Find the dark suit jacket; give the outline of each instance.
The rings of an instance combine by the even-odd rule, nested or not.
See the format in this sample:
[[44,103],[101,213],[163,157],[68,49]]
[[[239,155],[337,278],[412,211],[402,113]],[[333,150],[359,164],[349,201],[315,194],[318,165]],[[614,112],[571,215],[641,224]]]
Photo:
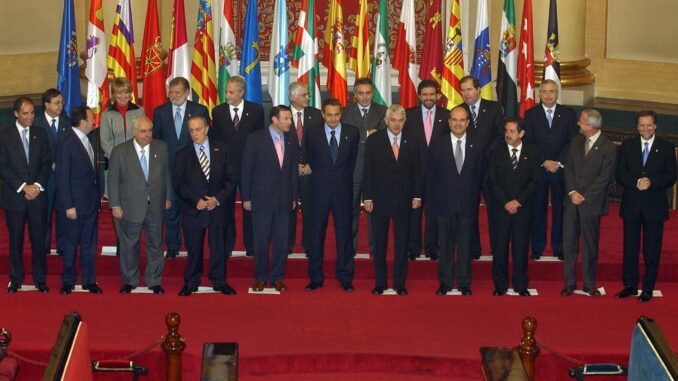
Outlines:
[[[17,129],[15,124],[0,129],[0,176],[2,180],[0,205],[7,210],[25,210],[27,202],[23,192],[16,193],[22,183],[30,184],[38,183],[44,187],[47,187],[52,162],[52,158],[47,133],[41,128],[32,126],[29,131],[29,153],[30,159],[28,163],[23,148],[22,138]],[[47,208],[47,195],[42,191],[34,202],[39,208]]]
[[51,122],[46,119],[44,112],[37,112],[34,122],[34,126],[44,129],[47,134],[52,155],[52,160],[56,159],[55,158],[56,152],[56,143],[62,136],[71,131],[72,126],[71,121],[66,113],[63,111],[59,117],[58,128],[58,133],[55,138],[52,133]]
[[243,151],[249,135],[256,130],[264,129],[264,112],[262,106],[243,100],[244,103],[243,110],[238,110],[240,121],[238,131],[235,131],[230,113],[229,105],[224,103],[214,108],[212,112],[213,118],[213,125],[209,132],[210,139],[225,142],[233,159],[236,172],[236,179],[239,184]]
[[503,120],[504,118],[501,106],[498,102],[484,99],[481,99],[477,113],[477,126],[473,122],[469,106],[464,104],[465,108],[469,111],[469,125],[467,133],[474,140],[482,143],[489,151],[497,141],[503,142],[502,138],[504,134],[503,127]]
[[457,173],[451,138],[451,133],[434,136],[431,141],[426,172],[426,189],[427,201],[432,207],[435,214],[444,217],[452,217],[457,213],[475,218],[478,214],[479,196],[484,174],[485,153],[483,145],[471,140],[467,133],[465,148],[465,156],[461,174]]
[[513,170],[510,153],[507,144],[496,144],[489,154],[488,159],[488,181],[491,196],[495,202],[496,207],[490,209],[491,217],[496,220],[508,220],[510,216],[503,206],[508,202],[515,199],[522,205],[515,216],[526,221],[530,221],[532,214],[531,206],[533,196],[536,189],[539,176],[539,171],[542,161],[538,154],[536,147],[523,143],[519,158],[517,170]]
[[567,148],[573,136],[577,134],[578,130],[576,113],[572,108],[558,104],[555,107],[552,126],[549,129],[547,117],[542,104],[538,104],[525,112],[524,127],[526,133],[522,141],[528,144],[532,144],[536,146],[543,160],[552,160],[564,162],[567,152]]
[[59,140],[55,157],[55,161],[57,192],[56,207],[60,212],[72,208],[76,208],[76,212],[84,214],[96,213],[100,207],[100,198],[97,172],[90,161],[87,151],[74,131],[70,128]]
[[392,146],[386,129],[373,134],[367,139],[364,177],[363,184],[363,200],[372,200],[374,207],[372,214],[390,216],[397,214],[410,213],[413,198],[423,199],[423,185],[419,159],[419,148],[417,142],[406,132],[402,132],[399,149],[398,161],[394,156]]
[[187,125],[189,117],[196,115],[203,116],[206,120],[209,127],[210,121],[209,113],[206,107],[198,103],[187,100],[180,136],[177,136],[174,124],[174,116],[175,108],[170,101],[154,109],[153,117],[153,135],[154,139],[162,140],[166,142],[168,148],[170,164],[170,168],[172,168],[177,151],[183,147],[191,143]]
[[[216,140],[209,140],[210,162],[210,177],[208,181],[205,176],[200,165],[193,143],[186,145],[177,152],[175,159],[175,164],[172,170],[172,183],[179,198],[183,201],[181,211],[183,226],[189,228],[207,228],[211,222],[223,227],[226,223],[228,218],[232,219],[234,204],[226,202],[235,190],[236,183],[234,163],[229,151],[224,143]],[[200,211],[196,209],[197,202],[206,196],[215,196],[220,205],[211,211],[204,210]]]
[[345,207],[350,208],[352,196],[353,173],[355,166],[359,141],[358,128],[347,124],[342,124],[341,136],[339,138],[339,150],[336,163],[332,162],[327,138],[325,132],[324,123],[306,129],[304,136],[304,153],[306,162],[310,165],[312,172],[309,176],[309,188],[312,194],[310,199],[314,200],[323,199],[326,195],[335,194],[340,198],[347,197],[348,205]]
[[608,186],[614,175],[617,154],[615,145],[611,140],[601,133],[586,157],[584,155],[584,145],[586,141],[586,137],[580,134],[573,137],[564,163],[565,199],[565,204],[571,204],[569,193],[576,190],[586,199],[579,207],[579,212],[591,215],[602,215],[608,212]]
[[[422,177],[426,172],[426,167],[429,145],[427,145],[422,112],[421,105],[406,110],[406,123],[404,127],[404,131],[409,131],[411,137],[415,139],[420,149],[420,160]],[[449,133],[449,110],[441,107],[436,107],[436,111],[434,115],[434,120],[431,142],[433,141],[433,136]]]
[[299,145],[296,134],[291,131],[284,134],[284,152],[282,169],[280,166],[275,147],[268,128],[254,132],[248,140],[243,156],[241,188],[243,201],[252,201],[252,212],[262,212],[291,211],[293,202],[297,198],[298,180]]
[[[309,106],[304,108],[303,115],[303,122],[302,120],[304,130],[309,127],[324,123],[324,119],[320,110],[314,107]],[[305,163],[302,150],[303,150],[303,134],[300,142],[299,140],[300,150],[300,162]],[[296,125],[293,123],[292,127],[291,132],[297,135]]]
[[[674,144],[655,136],[645,167],[642,163],[642,148],[640,136],[625,140],[620,148],[616,172],[616,180],[624,187],[620,212],[621,218],[639,219],[642,215],[645,220],[658,222],[668,219],[668,201],[666,191],[676,180],[676,157]],[[637,180],[643,177],[650,178],[651,186],[646,191],[637,190]]]
[[370,106],[367,115],[366,122],[362,124],[362,114],[361,107],[357,104],[352,103],[342,110],[341,120],[342,124],[348,124],[358,127],[360,139],[356,163],[356,167],[354,171],[354,183],[362,183],[364,167],[365,153],[365,145],[370,129],[382,130],[386,128],[385,120],[386,110],[385,106],[373,103]]

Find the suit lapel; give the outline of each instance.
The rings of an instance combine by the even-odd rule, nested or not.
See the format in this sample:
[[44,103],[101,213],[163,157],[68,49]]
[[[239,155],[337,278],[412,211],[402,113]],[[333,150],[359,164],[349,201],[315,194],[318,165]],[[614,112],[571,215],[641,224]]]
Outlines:
[[88,166],[94,173],[94,168],[92,165],[88,154],[87,151],[80,140],[78,136],[75,132],[71,132],[71,138],[73,142],[78,148],[76,148],[82,158],[82,160],[91,164]]
[[[29,164],[28,162],[23,148],[23,144],[22,137],[18,130],[17,131],[16,125],[12,125],[14,126],[10,126],[12,132],[11,133],[16,143],[13,145],[9,145],[15,147],[15,150],[21,157],[27,168]],[[29,143],[29,156],[32,151]],[[31,128],[40,128],[35,126]],[[30,135],[29,140],[30,142]]]

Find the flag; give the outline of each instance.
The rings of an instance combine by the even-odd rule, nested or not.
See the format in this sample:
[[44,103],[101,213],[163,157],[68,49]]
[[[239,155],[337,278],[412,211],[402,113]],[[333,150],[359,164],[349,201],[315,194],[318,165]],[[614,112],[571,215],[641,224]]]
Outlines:
[[462,42],[462,31],[460,5],[460,0],[452,0],[451,12],[448,31],[444,47],[443,67],[442,71],[441,92],[444,97],[443,105],[448,109],[451,109],[458,104],[462,103],[463,99],[460,93],[460,81],[464,76],[464,62]]
[[153,110],[158,106],[166,102],[165,80],[166,76],[164,71],[158,14],[157,4],[157,0],[148,0],[147,10],[141,56],[141,69],[143,73],[143,90],[142,103],[146,116],[152,119],[153,115]]
[[167,83],[176,77],[182,77],[189,81],[190,77],[190,67],[188,51],[188,45],[184,6],[184,0],[174,0],[173,13],[171,25],[170,41],[167,62]]
[[137,95],[137,84],[136,65],[134,51],[134,37],[131,8],[130,0],[119,0],[115,14],[111,40],[108,52],[107,63],[108,68],[113,71],[113,76],[117,78],[127,78],[131,83],[132,87],[131,102],[136,103]]
[[442,53],[442,23],[443,19],[441,16],[441,0],[427,0],[426,3],[426,27],[419,73],[419,78],[422,80],[427,79],[432,80],[440,84],[441,80],[442,64],[443,60]]
[[370,60],[369,41],[368,18],[368,0],[360,0],[359,7],[359,13],[357,16],[355,24],[355,35],[351,37],[351,47],[349,59],[349,68],[356,73],[356,78],[369,78],[370,74]]
[[258,12],[257,11],[257,0],[248,0],[248,4],[245,19],[245,26],[244,31],[240,71],[240,75],[245,78],[247,90],[244,97],[247,101],[262,105],[263,103],[261,73],[261,68],[259,58]]
[[293,65],[298,68],[298,81],[308,84],[310,97],[309,105],[320,109],[321,105],[319,73],[319,67],[317,58],[318,50],[318,44],[317,39],[314,34],[315,28],[315,23],[314,0],[302,0],[302,7],[299,13],[293,57]]
[[377,29],[374,40],[374,58],[372,62],[371,73],[371,79],[374,86],[374,93],[373,102],[386,106],[392,105],[391,94],[391,84],[390,80],[391,72],[391,67],[389,55],[388,13],[388,4],[387,0],[380,0],[379,5],[379,11],[377,19]]
[[518,114],[516,77],[517,71],[516,65],[517,59],[517,53],[514,6],[513,0],[504,0],[504,7],[502,15],[502,19],[500,37],[500,53],[498,65],[497,84],[497,95],[505,116],[514,116]]
[[394,68],[399,71],[398,78],[400,89],[400,104],[405,108],[413,107],[417,105],[417,92],[416,87],[419,83],[418,74],[419,69],[416,63],[416,39],[415,20],[414,5],[413,0],[403,0],[397,35],[394,59]]
[[80,84],[78,66],[78,56],[76,36],[76,27],[73,0],[64,0],[63,16],[57,67],[58,76],[57,81],[57,88],[61,92],[64,99],[64,105],[65,109],[69,114],[73,107],[81,106]]
[[288,38],[288,32],[287,9],[286,0],[276,0],[273,22],[273,29],[271,38],[269,58],[268,88],[272,101],[272,106],[285,105],[289,105],[288,88],[290,80],[289,65],[290,64],[287,52]]
[[196,30],[194,48],[192,56],[190,81],[193,101],[197,102],[205,106],[210,112],[217,105],[216,72],[214,45],[212,34],[212,15],[211,0],[200,0]]
[[523,117],[526,110],[535,105],[534,90],[535,85],[534,74],[534,59],[533,44],[532,21],[532,0],[524,0],[522,16],[520,42],[520,53],[518,57],[518,67],[517,78],[521,88],[520,95],[520,104],[519,115]]
[[479,0],[477,11],[477,18],[474,42],[474,50],[473,63],[471,69],[471,75],[478,79],[480,84],[480,93],[482,98],[488,99],[492,99],[491,78],[490,45],[489,34],[489,13],[487,5],[487,0]]
[[101,113],[108,103],[110,97],[109,90],[108,71],[106,63],[106,41],[103,17],[102,0],[91,0],[86,42],[85,56],[85,76],[87,80],[87,96],[86,105],[91,108],[95,116],[95,126],[98,127],[100,121]]
[[237,70],[236,43],[235,34],[233,28],[234,22],[232,0],[223,0],[223,6],[219,14],[219,37],[218,48],[219,56],[218,71],[217,75],[218,81],[217,90],[219,103],[226,103],[226,83],[229,78],[238,74]]
[[558,23],[557,16],[557,4],[556,0],[550,0],[549,14],[545,52],[543,76],[543,80],[549,79],[554,80],[557,84],[559,97],[558,100],[559,104],[561,91],[559,53]]
[[339,100],[342,106],[346,106],[348,102],[346,63],[346,44],[343,27],[344,24],[342,6],[342,0],[330,0],[327,21],[324,38],[323,64],[327,67],[327,82],[326,86],[330,96]]

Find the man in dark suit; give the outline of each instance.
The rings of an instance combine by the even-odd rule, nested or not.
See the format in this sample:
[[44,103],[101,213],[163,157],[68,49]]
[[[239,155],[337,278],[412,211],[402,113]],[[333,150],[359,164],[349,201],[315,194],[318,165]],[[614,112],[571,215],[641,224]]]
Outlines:
[[532,218],[531,204],[538,180],[541,161],[535,147],[523,144],[522,139],[525,133],[520,117],[509,117],[504,124],[505,144],[496,144],[488,156],[488,165],[487,182],[494,207],[490,211],[490,224],[495,226],[494,236],[495,240],[492,268],[492,272],[495,288],[492,295],[501,296],[507,292],[509,284],[508,269],[508,250],[510,241],[513,266],[512,279],[511,283],[515,292],[522,296],[529,296],[527,271],[529,244],[530,222]]
[[235,170],[229,150],[224,143],[207,138],[209,127],[207,118],[201,115],[194,114],[187,119],[188,132],[192,143],[185,146],[177,152],[172,171],[172,180],[175,190],[182,202],[182,224],[188,255],[188,261],[184,275],[184,284],[178,296],[188,296],[198,290],[203,269],[203,257],[205,235],[208,231],[208,243],[210,251],[209,270],[208,277],[212,283],[214,290],[229,295],[237,293],[226,281],[225,229],[227,218],[225,210],[229,205],[227,201],[235,191]]
[[471,295],[471,244],[472,230],[478,215],[478,200],[483,178],[485,155],[483,145],[472,140],[466,132],[468,128],[470,115],[465,107],[460,105],[452,109],[448,121],[451,133],[436,136],[432,139],[428,157],[426,177],[427,197],[438,224],[440,244],[440,260],[438,268],[439,289],[435,292],[441,296],[452,290],[453,285],[456,280],[458,290],[465,296]]
[[419,147],[408,132],[403,132],[406,114],[402,106],[395,104],[387,109],[385,121],[388,129],[371,134],[367,141],[365,161],[365,176],[363,182],[364,209],[371,215],[374,243],[375,286],[372,292],[376,295],[381,295],[387,287],[387,267],[386,263],[389,219],[393,221],[394,252],[393,287],[398,295],[407,295],[405,284],[408,264],[407,251],[410,210],[420,208],[423,194],[419,157]]
[[600,230],[600,217],[608,212],[608,186],[614,175],[616,160],[616,148],[613,142],[601,133],[602,118],[598,110],[588,109],[582,112],[578,122],[580,134],[572,138],[564,163],[564,171],[565,189],[567,196],[564,207],[564,220],[563,233],[565,286],[561,293],[562,296],[570,296],[576,288],[576,267],[580,237],[582,241],[582,270],[584,285],[583,291],[592,296],[602,296],[596,285],[595,276],[598,254],[598,245]]
[[96,294],[103,292],[96,282],[95,261],[97,246],[98,215],[100,208],[100,195],[94,150],[88,136],[94,129],[94,113],[86,106],[78,106],[72,110],[71,115],[73,126],[69,131],[65,132],[59,140],[55,157],[56,181],[58,189],[56,206],[63,228],[63,252],[64,267],[61,275],[62,285],[60,294],[71,294],[77,279],[76,260],[76,253],[80,252],[80,261],[82,276],[82,288]]
[[[51,88],[42,93],[42,101],[44,108],[44,112],[38,113],[35,118],[34,122],[34,126],[44,129],[47,134],[52,154],[52,162],[55,159],[56,143],[61,136],[71,130],[71,122],[63,109],[64,105],[64,100],[62,95],[57,89]],[[46,189],[48,202],[47,211],[47,218],[45,240],[45,244],[46,254],[50,253],[52,237],[52,223],[56,198],[56,180],[54,175],[55,169],[52,165]],[[58,255],[63,255],[63,239],[61,229],[63,222],[58,220],[55,224],[55,238]]]
[[[422,80],[418,86],[419,106],[406,110],[406,123],[404,130],[408,132],[419,146],[421,169],[422,178],[426,172],[429,148],[434,136],[449,133],[448,121],[449,117],[449,110],[435,106],[439,95],[439,85],[433,80]],[[420,256],[422,249],[422,215],[426,214],[424,233],[424,254],[433,260],[437,260],[439,244],[437,223],[436,218],[432,213],[431,205],[424,199],[423,207],[411,210],[408,250],[409,259],[413,260]]]
[[[354,84],[354,103],[352,103],[342,110],[342,123],[352,125],[358,127],[360,136],[356,166],[354,170],[352,223],[353,253],[356,254],[358,247],[358,231],[361,207],[363,178],[365,155],[365,146],[367,138],[370,134],[386,128],[385,120],[386,110],[386,106],[380,105],[372,102],[374,94],[373,85],[369,78],[358,78]],[[368,241],[370,248],[370,252],[374,250],[370,225],[370,217],[368,214]]]
[[526,111],[524,123],[526,134],[524,139],[525,143],[536,146],[543,160],[538,187],[535,193],[533,204],[534,215],[532,220],[531,237],[532,259],[539,259],[546,247],[547,237],[547,214],[549,195],[552,204],[551,245],[553,255],[562,260],[563,256],[563,204],[564,196],[563,164],[566,154],[566,150],[572,138],[577,133],[577,119],[575,111],[571,108],[556,103],[558,96],[558,84],[552,80],[544,80],[541,84],[539,90],[541,103]]
[[[240,188],[241,171],[243,150],[249,135],[253,132],[264,128],[264,112],[262,106],[243,99],[246,91],[246,83],[243,77],[236,76],[228,79],[226,86],[226,94],[227,102],[216,107],[212,110],[213,120],[213,125],[209,132],[210,139],[225,142],[233,159],[233,164],[236,170],[236,185]],[[235,244],[236,232],[234,215],[235,209],[235,193],[227,202],[226,252],[229,256]],[[243,210],[243,239],[247,255],[251,256],[253,252],[253,238],[251,212]]]
[[[157,107],[153,113],[153,135],[155,139],[165,141],[168,148],[170,172],[173,168],[177,151],[191,143],[191,139],[188,130],[188,121],[190,117],[195,115],[206,118],[208,127],[210,122],[209,113],[206,107],[198,103],[188,100],[190,93],[190,86],[188,80],[182,77],[174,77],[169,84],[169,102]],[[165,243],[167,247],[166,258],[175,258],[181,246],[180,218],[181,202],[179,195],[175,194],[176,198],[172,200],[172,206],[165,215]]]
[[[497,102],[480,98],[480,84],[477,78],[469,75],[464,77],[460,81],[460,92],[471,117],[469,127],[467,132],[470,138],[484,145],[486,154],[490,152],[496,143],[501,141],[504,133],[502,124],[504,119],[501,105]],[[472,255],[476,260],[480,257],[482,253],[478,221],[473,229],[472,246]],[[485,183],[483,186],[483,193],[485,200],[489,221],[491,218],[493,204],[489,185]],[[489,238],[492,254],[494,251],[494,225],[489,223],[488,228]]]
[[0,173],[2,198],[0,204],[5,209],[9,238],[10,284],[7,293],[15,293],[20,289],[25,277],[22,258],[25,225],[28,221],[32,255],[32,276],[37,289],[44,294],[50,291],[46,283],[45,227],[46,221],[47,196],[44,188],[48,182],[52,161],[48,138],[46,131],[33,125],[35,117],[34,103],[29,97],[19,97],[13,103],[13,113],[16,119],[15,124],[0,129]]
[[[243,156],[242,181],[243,208],[252,212],[254,235],[255,282],[252,288],[255,292],[263,291],[266,283],[270,283],[277,292],[284,292],[288,289],[283,282],[288,248],[288,232],[290,216],[290,210],[296,207],[298,180],[299,146],[296,135],[291,131],[292,115],[289,108],[281,105],[271,108],[269,129],[254,132],[248,140]],[[271,246],[271,266],[269,272],[269,250]]]
[[322,114],[320,110],[309,105],[310,101],[309,85],[302,82],[292,82],[288,89],[291,106],[290,107],[293,119],[292,130],[297,137],[299,144],[299,149],[300,161],[298,167],[299,178],[298,191],[299,200],[300,207],[292,209],[290,216],[288,247],[288,253],[292,253],[296,240],[297,215],[300,210],[302,217],[302,231],[301,244],[305,252],[308,256],[310,245],[310,206],[308,200],[308,182],[309,168],[305,163],[302,152],[303,144],[304,127],[309,127],[323,123]]
[[312,229],[309,263],[309,273],[310,283],[306,286],[306,290],[314,290],[324,286],[323,264],[324,252],[324,244],[329,214],[333,215],[337,253],[336,266],[336,276],[343,290],[353,292],[354,261],[351,244],[351,209],[353,177],[359,141],[359,133],[357,127],[341,123],[341,104],[337,99],[329,98],[323,102],[322,112],[325,123],[306,129],[304,139],[304,158],[311,172],[309,179],[310,200],[312,213],[311,219]]
[[623,289],[615,295],[618,299],[637,295],[639,278],[639,257],[642,228],[643,234],[643,252],[645,268],[642,284],[642,292],[637,300],[644,302],[651,300],[658,271],[663,235],[664,221],[669,218],[666,189],[672,186],[676,180],[676,162],[675,145],[656,136],[656,113],[652,111],[640,111],[637,116],[637,126],[640,136],[626,140],[622,145],[616,170],[616,181],[624,187],[620,212],[624,225]]
[[162,250],[162,225],[164,212],[170,208],[173,195],[166,142],[152,140],[152,121],[145,116],[140,116],[133,120],[132,129],[134,138],[118,145],[112,150],[107,179],[109,203],[116,226],[120,247],[119,259],[122,279],[124,284],[120,290],[121,294],[128,294],[137,287],[139,280],[139,248],[142,229],[145,235],[147,264],[145,274],[145,282],[148,288],[156,294],[165,294],[161,284],[164,260]]

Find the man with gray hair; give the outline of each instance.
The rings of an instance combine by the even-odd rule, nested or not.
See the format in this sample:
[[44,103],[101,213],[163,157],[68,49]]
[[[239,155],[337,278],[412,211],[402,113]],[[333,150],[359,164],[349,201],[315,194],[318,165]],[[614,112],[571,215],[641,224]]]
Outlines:
[[581,133],[572,138],[564,163],[564,179],[566,196],[564,202],[563,244],[565,265],[564,269],[565,287],[561,292],[561,296],[570,296],[576,288],[576,265],[578,254],[579,240],[581,236],[583,247],[582,269],[584,284],[583,291],[592,296],[602,296],[596,287],[595,276],[598,254],[598,246],[601,216],[608,212],[608,186],[615,172],[616,158],[616,149],[612,141],[601,133],[602,118],[599,112],[593,109],[582,110],[578,123]]
[[116,225],[120,249],[120,266],[123,283],[120,293],[127,294],[137,287],[139,280],[139,250],[141,231],[145,232],[147,264],[145,274],[145,284],[154,294],[165,294],[160,284],[163,268],[162,237],[163,216],[166,210],[170,209],[173,193],[169,168],[167,144],[161,140],[152,140],[153,130],[153,123],[147,116],[140,116],[133,120],[132,125],[133,139],[118,145],[112,150],[107,179],[109,203]]

